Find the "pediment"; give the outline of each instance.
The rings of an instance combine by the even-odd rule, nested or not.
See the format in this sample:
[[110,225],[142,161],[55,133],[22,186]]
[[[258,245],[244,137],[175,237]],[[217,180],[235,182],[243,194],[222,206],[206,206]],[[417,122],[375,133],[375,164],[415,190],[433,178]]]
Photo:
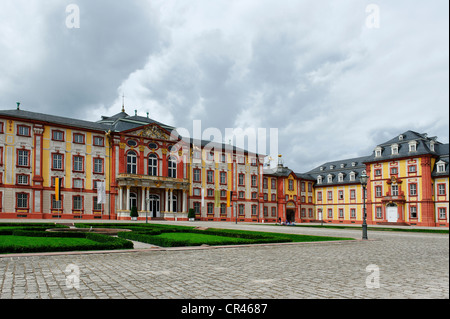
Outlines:
[[164,140],[175,140],[171,137],[171,133],[163,128],[156,124],[151,124],[146,126],[124,132],[125,134],[140,137],[149,139]]

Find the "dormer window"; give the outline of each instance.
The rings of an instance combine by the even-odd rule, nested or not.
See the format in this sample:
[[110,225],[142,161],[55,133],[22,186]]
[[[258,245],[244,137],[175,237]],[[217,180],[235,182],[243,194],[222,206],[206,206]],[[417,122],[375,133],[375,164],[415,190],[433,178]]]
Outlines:
[[409,152],[416,152],[417,150],[417,143],[416,141],[412,141],[410,142],[409,143]]
[[430,141],[430,151],[435,152],[435,141]]
[[334,165],[330,165],[330,168],[331,170],[335,168],[335,166]]
[[437,171],[438,173],[442,173],[445,172],[445,162],[443,162],[442,160],[440,161],[436,164],[437,166]]
[[323,177],[322,176],[318,176],[317,179],[317,184],[322,184]]
[[350,181],[355,181],[355,174],[356,176],[355,172],[351,171],[353,172],[350,172],[349,177],[350,175]]
[[327,176],[327,181],[328,183],[332,183],[333,177],[331,174]]
[[343,173],[339,173],[338,176],[338,182],[343,182],[344,180],[344,174]]
[[324,169],[323,165],[321,168],[320,166],[320,171],[323,171]]
[[345,166],[345,164],[343,163],[339,166],[342,168],[346,167]]
[[399,139],[401,142],[404,138],[404,136],[403,135],[399,135]]
[[381,147],[377,147],[375,150],[375,157],[381,157],[382,153],[382,149]]
[[358,162],[352,162],[351,166],[352,164],[352,167],[356,167],[357,163]]
[[398,153],[399,148],[398,144],[393,144],[391,147],[391,154],[393,155],[397,155]]

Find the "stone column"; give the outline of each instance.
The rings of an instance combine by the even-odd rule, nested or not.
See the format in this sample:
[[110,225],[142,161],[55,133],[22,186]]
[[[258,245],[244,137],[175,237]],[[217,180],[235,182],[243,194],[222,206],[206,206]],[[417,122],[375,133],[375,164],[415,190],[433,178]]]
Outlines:
[[164,211],[167,212],[169,211],[169,202],[168,189],[165,189],[165,204]]
[[126,210],[130,211],[130,190],[131,186],[127,186],[126,202]]
[[123,187],[121,186],[119,186],[119,210],[121,210],[122,212],[123,208]]
[[187,212],[187,193],[184,189],[183,192],[183,207],[182,212],[185,213]]
[[146,193],[146,189],[147,188],[143,187],[141,188],[142,192],[141,190],[142,197],[141,202],[141,211],[145,211],[146,210],[145,207],[146,209],[145,203]]

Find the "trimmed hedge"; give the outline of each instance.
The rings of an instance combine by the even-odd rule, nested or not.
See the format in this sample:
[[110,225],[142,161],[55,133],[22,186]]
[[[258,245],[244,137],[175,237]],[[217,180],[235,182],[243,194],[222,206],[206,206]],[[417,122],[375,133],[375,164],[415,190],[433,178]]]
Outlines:
[[[127,240],[121,238],[113,237],[106,235],[91,233],[76,233],[36,231],[26,230],[6,230],[0,232],[0,235],[9,235],[23,237],[37,237],[56,238],[54,243],[47,245],[31,245],[27,246],[15,245],[2,245],[0,242],[0,253],[18,253],[41,252],[73,251],[105,250],[126,249],[133,249],[133,243]],[[95,242],[93,243],[82,243],[71,245],[57,246],[57,238],[72,238],[85,239]]]

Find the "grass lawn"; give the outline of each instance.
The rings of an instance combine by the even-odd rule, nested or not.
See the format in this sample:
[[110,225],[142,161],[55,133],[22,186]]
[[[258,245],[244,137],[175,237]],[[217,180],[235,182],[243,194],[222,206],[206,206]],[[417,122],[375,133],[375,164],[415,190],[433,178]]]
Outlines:
[[13,247],[19,250],[22,248],[26,248],[37,249],[44,247],[60,248],[78,246],[95,246],[99,243],[85,238],[73,238],[67,237],[63,238],[55,237],[35,237],[19,236],[7,235],[5,236],[0,236],[0,247]]
[[205,244],[210,245],[218,245],[235,244],[239,244],[243,241],[239,238],[233,237],[227,237],[218,235],[214,235],[193,233],[188,233],[178,232],[176,233],[163,233],[159,235],[154,236],[154,237],[171,241],[181,241],[185,242],[188,246],[192,246]]

